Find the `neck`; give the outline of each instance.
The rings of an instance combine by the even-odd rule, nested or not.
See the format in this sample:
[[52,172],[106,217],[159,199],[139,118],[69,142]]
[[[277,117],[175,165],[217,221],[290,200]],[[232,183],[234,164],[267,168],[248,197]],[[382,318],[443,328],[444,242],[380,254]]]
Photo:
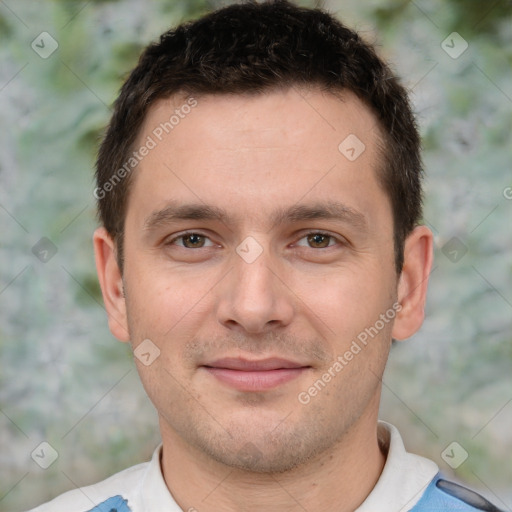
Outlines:
[[182,438],[161,420],[163,447],[162,469],[167,486],[179,506],[186,511],[217,512],[238,512],[248,510],[264,510],[268,512],[284,512],[302,510],[310,512],[330,511],[343,512],[355,511],[370,493],[377,482],[384,467],[385,458],[379,447],[377,435],[377,419],[376,414],[371,418],[360,418],[336,445],[309,462],[285,473],[265,474],[244,471],[220,464],[184,442]]

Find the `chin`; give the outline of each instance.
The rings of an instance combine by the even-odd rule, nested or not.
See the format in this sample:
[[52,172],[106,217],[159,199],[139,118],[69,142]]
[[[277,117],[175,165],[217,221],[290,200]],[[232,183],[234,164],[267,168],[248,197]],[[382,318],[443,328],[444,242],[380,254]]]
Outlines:
[[238,469],[242,471],[265,474],[275,474],[287,472],[319,456],[331,447],[335,441],[335,436],[332,429],[321,432],[314,425],[292,424],[281,418],[277,422],[275,418],[267,423],[261,420],[252,422],[249,428],[247,418],[243,423],[231,424],[227,430],[207,435],[203,432],[196,431],[196,447],[212,459],[226,466]]

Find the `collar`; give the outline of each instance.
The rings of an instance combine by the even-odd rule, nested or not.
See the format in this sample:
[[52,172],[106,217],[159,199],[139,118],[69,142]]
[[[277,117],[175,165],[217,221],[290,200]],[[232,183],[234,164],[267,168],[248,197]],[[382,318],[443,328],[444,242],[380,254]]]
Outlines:
[[[404,445],[399,432],[394,426],[382,421],[378,421],[378,438],[381,449],[386,455],[386,462],[382,473],[375,487],[362,504],[355,512],[404,512],[409,511],[418,502],[426,488],[439,471],[437,465],[431,460],[406,452]],[[137,504],[133,509],[145,512],[153,512],[157,510],[165,510],[169,512],[182,512],[169,491],[163,478],[160,463],[162,443],[155,450],[138,489],[134,493]]]
[[406,452],[402,439],[398,430],[393,425],[379,420],[378,425],[378,434],[379,444],[383,453],[387,454],[385,466],[375,487],[356,512],[373,512],[377,510],[381,512],[407,512],[418,502],[426,488],[439,471],[437,464],[430,460],[423,457]]

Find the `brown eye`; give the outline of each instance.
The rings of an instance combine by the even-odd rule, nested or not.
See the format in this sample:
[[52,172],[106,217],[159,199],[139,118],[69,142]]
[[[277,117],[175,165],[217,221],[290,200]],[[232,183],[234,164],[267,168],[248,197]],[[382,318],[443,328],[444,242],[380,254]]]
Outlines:
[[[209,241],[208,237],[197,233],[188,233],[175,238],[171,243],[173,245],[177,245],[186,248],[192,248],[190,249],[198,248],[202,248],[208,245],[206,241]],[[212,245],[210,241],[210,245]]]
[[205,243],[205,240],[203,236],[196,234],[192,234],[184,236],[183,237],[183,243],[185,247],[192,248],[203,247]]
[[310,246],[314,248],[323,248],[328,247],[332,238],[330,235],[319,233],[312,233],[307,236],[307,241]]

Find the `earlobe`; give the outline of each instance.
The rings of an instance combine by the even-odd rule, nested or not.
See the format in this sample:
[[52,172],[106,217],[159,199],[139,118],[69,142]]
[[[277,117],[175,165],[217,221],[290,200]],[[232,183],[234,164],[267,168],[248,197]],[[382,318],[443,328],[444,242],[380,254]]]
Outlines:
[[115,337],[121,341],[125,342],[129,341],[129,336],[126,311],[126,305],[123,288],[123,282],[116,256],[115,248],[115,244],[111,237],[104,227],[100,227],[94,233],[93,240],[97,272],[102,292],[105,307],[107,311],[110,330]]
[[401,305],[401,309],[395,319],[392,334],[393,339],[403,340],[411,336],[421,327],[424,317],[424,310],[429,277],[433,259],[433,234],[426,226],[417,226],[406,239],[404,251],[404,263],[398,285],[398,301]]

